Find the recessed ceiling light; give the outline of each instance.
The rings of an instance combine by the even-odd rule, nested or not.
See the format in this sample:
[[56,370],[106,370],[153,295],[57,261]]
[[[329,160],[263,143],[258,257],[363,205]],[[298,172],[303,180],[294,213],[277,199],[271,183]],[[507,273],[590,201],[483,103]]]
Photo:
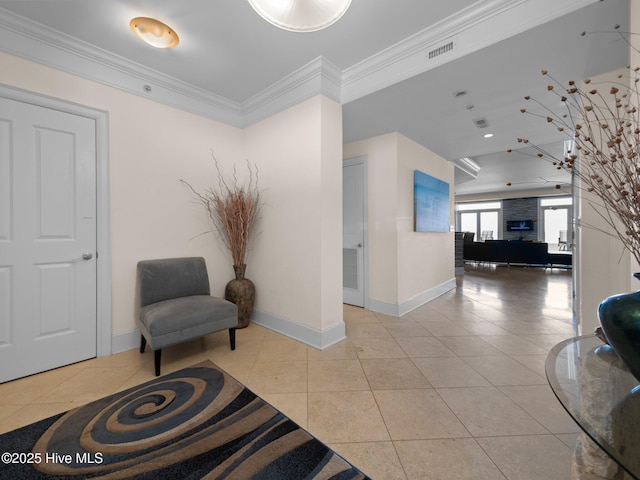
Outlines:
[[179,41],[178,35],[167,25],[155,19],[144,17],[135,17],[130,22],[130,27],[136,36],[151,46],[158,48],[172,48],[178,45]]
[[492,133],[488,133],[484,135],[484,138],[489,138],[493,137],[493,134]]

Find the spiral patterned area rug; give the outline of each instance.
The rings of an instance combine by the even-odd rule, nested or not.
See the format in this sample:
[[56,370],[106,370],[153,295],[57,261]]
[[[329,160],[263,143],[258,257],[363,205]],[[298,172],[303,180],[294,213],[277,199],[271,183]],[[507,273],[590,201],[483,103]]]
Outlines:
[[90,403],[86,405],[0,436],[0,452],[3,456],[0,465],[0,479],[70,479],[89,478],[112,479],[288,479],[365,479],[369,478],[288,418],[213,364],[207,361]]

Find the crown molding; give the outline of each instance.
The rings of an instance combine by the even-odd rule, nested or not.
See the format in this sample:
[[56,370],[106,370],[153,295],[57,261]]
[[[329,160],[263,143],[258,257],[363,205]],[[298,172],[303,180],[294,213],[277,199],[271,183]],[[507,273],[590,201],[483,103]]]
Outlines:
[[[351,93],[351,90],[356,90],[358,85],[373,75],[383,74],[388,72],[394,65],[402,66],[404,62],[417,54],[421,54],[427,51],[432,47],[441,43],[445,43],[448,38],[454,37],[461,32],[503,11],[510,4],[521,3],[526,0],[491,0],[478,2],[397,43],[350,67],[345,69],[343,89],[347,91],[342,95],[348,99],[355,99],[355,93]],[[407,73],[399,76],[408,78],[416,74]],[[416,67],[421,67],[425,63],[421,61]]]
[[473,178],[477,178],[478,172],[482,169],[477,163],[470,158],[464,157],[465,158],[455,159],[450,161],[459,169]]
[[183,81],[149,68],[143,67],[136,63],[73,37],[0,8],[0,50],[10,54],[134,94],[217,120],[230,125],[241,127],[243,122],[243,115],[239,104]]
[[[600,0],[575,0],[559,2],[555,0],[480,0],[472,5],[344,70],[343,75],[342,102],[347,103],[390,86],[510,37]],[[452,42],[454,46],[449,52],[429,60],[429,51]]]
[[[238,103],[155,70],[142,67],[136,63],[65,34],[0,8],[0,50],[63,71],[89,79],[115,88],[241,128],[252,124],[314,96],[321,94],[343,104],[375,92],[519,33],[598,1],[594,0],[479,0],[467,8],[342,71],[325,58],[318,57],[242,103]],[[448,49],[430,60],[427,53],[449,43]]]
[[320,56],[288,75],[271,86],[242,103],[242,109],[244,116],[244,125],[248,126],[316,95],[321,94],[341,103],[341,89],[342,71],[325,58]]

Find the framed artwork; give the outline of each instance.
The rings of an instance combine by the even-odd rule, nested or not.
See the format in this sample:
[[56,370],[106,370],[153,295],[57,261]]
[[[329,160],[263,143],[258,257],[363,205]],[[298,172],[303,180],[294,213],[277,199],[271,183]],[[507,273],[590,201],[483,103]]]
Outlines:
[[450,227],[449,190],[449,184],[443,181],[415,169],[414,174],[414,231],[419,232],[448,232]]

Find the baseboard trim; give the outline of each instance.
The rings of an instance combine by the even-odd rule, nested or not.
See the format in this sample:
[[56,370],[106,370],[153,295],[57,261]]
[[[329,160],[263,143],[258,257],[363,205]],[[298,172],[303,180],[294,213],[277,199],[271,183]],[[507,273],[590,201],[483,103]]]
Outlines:
[[291,321],[270,313],[257,310],[254,310],[251,321],[266,328],[294,339],[320,350],[325,349],[345,339],[346,335],[344,322],[341,322],[331,327],[324,330],[319,330],[300,324]]
[[[282,334],[320,350],[325,349],[345,339],[346,335],[344,322],[341,322],[327,329],[320,331],[304,325],[299,324],[275,315],[257,310],[253,310],[251,321],[268,329]],[[112,335],[112,354],[114,354],[140,347],[140,333],[138,328],[130,331]]]
[[112,335],[112,349],[111,354],[114,354],[140,347],[140,332],[138,329],[134,329],[127,332]]
[[375,312],[382,313],[389,316],[400,317],[408,313],[451,290],[456,288],[456,280],[453,278],[418,295],[400,304],[393,304],[372,299],[369,300],[369,309]]

